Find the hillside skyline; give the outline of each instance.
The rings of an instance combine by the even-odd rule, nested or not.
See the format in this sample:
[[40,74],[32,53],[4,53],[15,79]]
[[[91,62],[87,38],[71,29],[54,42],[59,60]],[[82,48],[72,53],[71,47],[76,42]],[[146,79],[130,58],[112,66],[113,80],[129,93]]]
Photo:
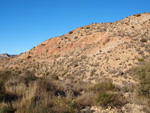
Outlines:
[[140,1],[134,1],[136,0],[130,1],[128,0],[124,2],[120,2],[119,0],[113,1],[106,1],[101,2],[97,0],[90,1],[82,1],[76,0],[75,2],[66,0],[64,1],[60,1],[60,0],[49,2],[51,1],[40,1],[40,0],[35,2],[34,0],[30,1],[21,1],[15,0],[17,1],[0,1],[0,13],[2,17],[1,19],[0,17],[0,37],[1,41],[0,46],[0,54],[6,53],[11,54],[19,54],[26,51],[30,50],[31,48],[44,41],[50,38],[63,35],[79,27],[91,24],[92,23],[100,23],[113,22],[118,21],[128,16],[140,13],[149,12],[150,10],[148,6],[149,2],[148,0]]

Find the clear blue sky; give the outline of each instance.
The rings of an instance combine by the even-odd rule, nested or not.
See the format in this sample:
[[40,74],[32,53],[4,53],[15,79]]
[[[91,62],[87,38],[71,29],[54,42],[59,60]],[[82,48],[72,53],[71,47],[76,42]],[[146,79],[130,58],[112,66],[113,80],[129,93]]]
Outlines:
[[124,18],[130,15],[139,13],[150,12],[150,0],[0,0],[0,53],[18,54],[29,50],[33,47],[49,38],[62,35],[78,27],[94,23],[109,22],[113,22]]

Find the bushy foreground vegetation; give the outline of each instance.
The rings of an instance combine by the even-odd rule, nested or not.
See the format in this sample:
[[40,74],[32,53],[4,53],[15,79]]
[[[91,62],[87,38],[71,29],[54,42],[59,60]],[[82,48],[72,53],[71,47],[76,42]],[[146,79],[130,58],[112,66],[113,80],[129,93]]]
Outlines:
[[[0,71],[0,113],[75,113],[80,112],[80,111],[88,106],[100,106],[104,109],[105,109],[111,106],[112,108],[116,108],[120,109],[123,106],[129,102],[129,101],[123,94],[122,90],[126,92],[133,93],[134,93],[132,88],[131,92],[127,87],[122,87],[122,88],[115,86],[111,80],[105,80],[102,82],[98,82],[97,84],[85,83],[81,81],[77,81],[75,82],[70,79],[64,81],[57,79],[56,80],[54,76],[50,77],[43,77],[37,78],[34,74],[34,72],[27,71],[25,72],[20,73],[16,72],[16,73],[9,71]],[[147,63],[143,65],[138,67],[137,67],[133,70],[137,80],[137,84],[135,88],[137,92],[136,95],[139,97],[133,97],[137,100],[140,96],[146,98],[147,104],[148,105],[150,98],[150,63]]]
[[[112,108],[116,108],[120,109],[123,106],[129,102],[129,101],[123,94],[122,90],[124,90],[124,92],[128,92],[133,94],[133,87],[131,91],[128,87],[122,87],[122,88],[115,86],[111,80],[105,80],[102,82],[98,82],[97,84],[85,83],[81,81],[73,81],[70,79],[68,79],[64,81],[57,79],[56,80],[54,76],[50,77],[43,77],[37,78],[34,74],[34,72],[30,72],[28,71],[20,73],[16,73],[8,71],[0,71],[0,113],[56,113],[76,113],[80,111],[88,106],[100,106],[104,109],[105,109],[111,106]],[[137,91],[136,95],[139,97],[133,97],[137,100],[140,96],[146,98],[147,104],[148,105],[150,98],[150,63],[147,63],[143,65],[135,68],[134,69],[134,74],[136,75],[137,83],[136,87],[134,87]]]
[[38,78],[34,76],[34,73],[28,72],[27,71],[26,75],[20,74],[11,74],[11,73],[7,71],[5,72],[0,72],[0,105],[0,113],[14,113],[12,112],[21,113],[76,113],[88,106],[96,106],[94,105],[101,106],[105,108],[109,106],[116,107],[120,107],[126,104],[127,101],[123,95],[119,94],[119,88],[112,84],[112,81],[107,81],[98,83],[95,85],[87,83],[79,82],[74,83],[69,80],[64,81],[60,81],[49,77]]
[[136,100],[138,100],[141,102],[139,103],[145,106],[144,108],[143,106],[143,110],[147,113],[147,112],[149,113],[150,111],[150,103],[149,105],[150,101],[150,62],[148,62],[150,61],[146,62],[143,64],[137,67],[135,67],[131,70],[134,72],[135,78],[137,83],[135,89],[136,87]]

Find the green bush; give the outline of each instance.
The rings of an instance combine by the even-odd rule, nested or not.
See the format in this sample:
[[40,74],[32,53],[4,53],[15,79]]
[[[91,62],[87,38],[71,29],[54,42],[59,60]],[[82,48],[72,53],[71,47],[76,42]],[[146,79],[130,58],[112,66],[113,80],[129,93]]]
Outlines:
[[107,81],[95,84],[95,86],[91,88],[92,91],[97,92],[101,92],[110,91],[108,90],[112,91],[116,91],[119,89],[111,82],[113,81],[108,80],[110,81]]
[[136,68],[135,71],[135,73],[138,79],[139,83],[137,87],[138,94],[141,95],[145,96],[146,97],[150,97],[150,63],[148,63],[144,65]]
[[53,108],[52,107],[52,112],[59,113],[77,113],[77,111],[75,103],[73,100],[62,98],[58,98],[57,100],[57,97],[54,103],[55,103],[55,104]]
[[11,74],[11,71],[5,71],[5,74]]
[[37,106],[36,107],[33,103],[28,110],[30,110],[27,112],[32,113],[48,113],[49,111],[49,110],[48,106],[44,105],[45,104],[41,104]]
[[143,62],[145,60],[143,58],[139,58],[138,60],[139,62]]
[[14,113],[14,110],[9,107],[5,106],[0,109],[0,113]]
[[108,106],[120,108],[121,107],[125,104],[126,104],[126,100],[124,96],[123,95],[115,94],[111,94],[104,92],[105,93],[100,93],[98,96],[97,100],[98,104],[105,108],[109,107]]

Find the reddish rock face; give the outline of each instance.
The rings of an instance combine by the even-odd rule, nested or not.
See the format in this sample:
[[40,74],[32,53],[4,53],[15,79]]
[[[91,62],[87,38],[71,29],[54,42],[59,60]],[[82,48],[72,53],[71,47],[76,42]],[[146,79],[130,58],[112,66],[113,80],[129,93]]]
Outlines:
[[103,45],[106,45],[110,40],[110,38],[106,38],[103,43]]

